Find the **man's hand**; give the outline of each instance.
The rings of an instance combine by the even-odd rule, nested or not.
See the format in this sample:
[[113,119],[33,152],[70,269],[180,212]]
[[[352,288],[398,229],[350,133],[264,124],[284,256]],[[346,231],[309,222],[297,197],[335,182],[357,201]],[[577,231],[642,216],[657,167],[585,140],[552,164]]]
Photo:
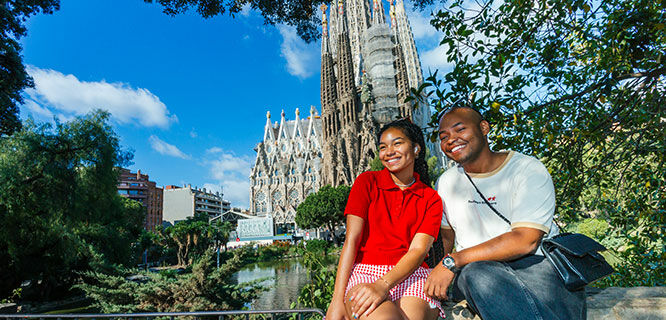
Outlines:
[[447,290],[452,281],[454,277],[454,273],[439,263],[431,272],[427,278],[424,288],[424,291],[428,296],[442,300],[447,300]]

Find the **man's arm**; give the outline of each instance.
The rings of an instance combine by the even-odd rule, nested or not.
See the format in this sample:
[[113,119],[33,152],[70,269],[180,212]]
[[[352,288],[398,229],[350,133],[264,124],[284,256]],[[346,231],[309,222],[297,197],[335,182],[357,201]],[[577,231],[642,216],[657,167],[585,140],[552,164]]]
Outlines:
[[441,228],[440,231],[441,239],[443,243],[443,247],[445,251],[445,254],[450,254],[453,250],[455,237],[455,233],[453,229],[449,228]]
[[451,254],[456,263],[456,266],[460,268],[472,262],[485,260],[494,261],[509,261],[514,260],[529,254],[533,254],[537,249],[542,238],[545,233],[538,229],[523,227],[519,227],[487,241],[472,247]]
[[[472,247],[450,254],[456,263],[456,267],[461,268],[466,265],[473,262],[486,260],[491,261],[508,261],[516,259],[535,252],[544,234],[542,230],[524,227],[519,227],[492,239]],[[446,299],[446,291],[452,280],[453,280],[454,274],[440,263],[433,269],[426,282],[424,289],[425,293],[431,296],[441,299]],[[441,231],[450,230],[450,234],[445,233],[442,236],[446,250],[447,241],[444,239],[453,235],[453,230],[447,229]]]

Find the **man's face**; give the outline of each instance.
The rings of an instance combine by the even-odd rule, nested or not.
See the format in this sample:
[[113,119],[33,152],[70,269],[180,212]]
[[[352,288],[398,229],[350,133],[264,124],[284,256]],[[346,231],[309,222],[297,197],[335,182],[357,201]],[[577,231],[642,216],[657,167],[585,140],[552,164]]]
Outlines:
[[455,109],[444,115],[440,121],[439,128],[440,147],[447,157],[462,165],[476,160],[487,143],[485,137],[489,129],[488,123],[480,118],[473,110],[465,109]]

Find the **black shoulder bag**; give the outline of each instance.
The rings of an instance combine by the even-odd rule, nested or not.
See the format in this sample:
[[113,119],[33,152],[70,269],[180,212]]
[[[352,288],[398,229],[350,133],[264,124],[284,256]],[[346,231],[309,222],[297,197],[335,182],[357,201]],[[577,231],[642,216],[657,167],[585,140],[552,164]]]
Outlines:
[[[582,234],[574,233],[562,233],[550,238],[543,239],[540,247],[544,255],[551,263],[563,281],[565,286],[568,290],[573,291],[581,289],[589,283],[604,277],[614,272],[613,268],[607,263],[599,251],[606,251],[605,247],[594,240]],[[511,226],[511,222],[494,208],[476,186],[469,175],[463,170],[463,172],[477,192],[494,213]]]

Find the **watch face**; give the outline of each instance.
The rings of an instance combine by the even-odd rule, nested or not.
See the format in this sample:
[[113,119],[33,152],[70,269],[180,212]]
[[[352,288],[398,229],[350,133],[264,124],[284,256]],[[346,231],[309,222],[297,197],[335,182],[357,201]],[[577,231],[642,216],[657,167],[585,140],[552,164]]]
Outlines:
[[449,256],[446,256],[442,261],[442,263],[446,268],[451,269],[455,268],[455,263],[453,258]]

